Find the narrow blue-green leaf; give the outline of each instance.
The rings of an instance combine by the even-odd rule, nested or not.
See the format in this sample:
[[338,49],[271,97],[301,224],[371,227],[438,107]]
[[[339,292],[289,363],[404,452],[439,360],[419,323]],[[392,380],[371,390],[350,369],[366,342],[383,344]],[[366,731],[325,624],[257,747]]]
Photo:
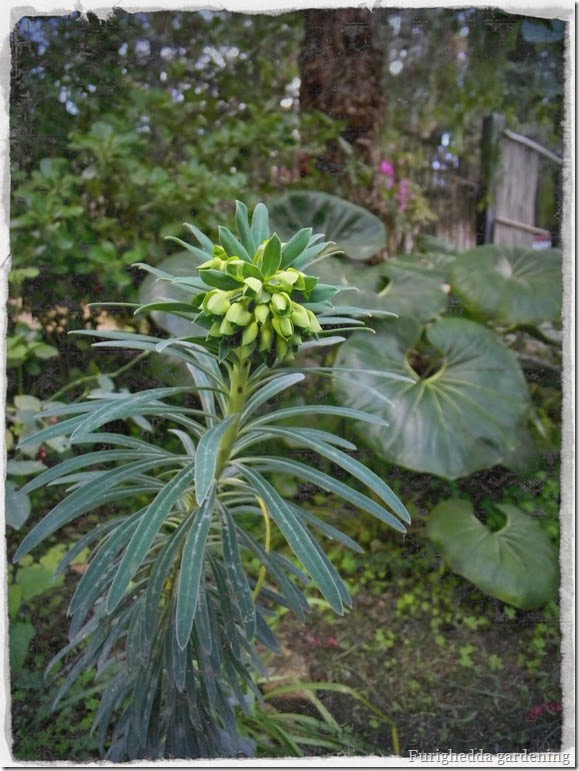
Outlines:
[[278,270],[280,266],[282,257],[282,252],[281,241],[275,232],[268,241],[263,253],[262,264],[262,272],[264,277],[269,277],[275,274]]
[[313,404],[309,405],[288,408],[277,410],[257,418],[251,423],[251,427],[310,414],[319,415],[334,415],[340,417],[346,417],[387,427],[390,425],[383,419],[370,414],[364,411],[351,408],[329,405],[323,405]]
[[303,252],[309,244],[312,233],[312,228],[304,228],[295,233],[288,242],[283,245],[282,250],[282,259],[280,267],[284,269],[292,265],[292,264]]
[[16,562],[40,543],[47,537],[66,524],[87,511],[98,507],[111,500],[115,500],[120,493],[114,488],[123,480],[133,478],[140,473],[164,465],[175,462],[173,458],[167,459],[155,458],[124,465],[107,472],[95,483],[75,491],[53,508],[33,529],[24,539],[17,550],[14,560]]
[[245,466],[239,466],[240,473],[250,482],[257,494],[264,500],[269,513],[280,529],[293,552],[298,558],[331,606],[337,613],[342,614],[344,609],[341,594],[332,575],[325,564],[320,558],[317,550],[312,542],[313,538],[307,530],[295,516],[287,503],[267,481],[260,474]]
[[[323,242],[309,245],[293,262],[293,268],[301,269],[307,266],[313,262],[315,257],[317,257],[323,253],[327,249],[325,248],[336,246],[331,242]],[[324,257],[336,253],[343,251],[337,248],[335,250],[324,255]]]
[[166,455],[171,454],[162,448],[156,446],[136,437],[132,437],[122,434],[117,434],[110,432],[98,432],[75,438],[71,444],[77,445],[94,444],[110,444],[110,445],[136,449],[146,453],[156,453]]
[[255,255],[257,247],[252,235],[249,220],[247,206],[240,201],[236,201],[235,219],[240,238],[248,254],[252,256]]
[[178,552],[188,531],[190,524],[188,520],[184,520],[174,532],[167,538],[167,542],[156,558],[150,575],[145,594],[143,629],[143,637],[145,645],[149,645],[154,635],[156,623],[159,619],[159,601],[164,587],[175,562]]
[[141,313],[149,313],[155,311],[161,311],[187,318],[189,314],[196,316],[199,312],[199,310],[195,308],[189,303],[180,302],[160,299],[160,300],[141,306],[136,310],[134,315]]
[[[171,241],[176,243],[191,253],[196,257],[203,262],[207,261],[212,255],[205,251],[177,237],[171,236],[167,236],[165,240]],[[192,273],[196,270],[197,266],[196,264],[192,264]],[[171,278],[175,278],[173,275]]]
[[219,226],[218,230],[219,238],[222,246],[230,257],[237,257],[246,262],[252,262],[251,258],[244,246],[234,235],[228,228]]
[[[278,602],[293,611],[301,622],[304,623],[306,618],[305,614],[311,610],[306,597],[290,580],[275,560],[276,552],[266,553],[253,537],[248,534],[245,530],[238,528],[238,533],[240,541],[257,556],[261,563],[266,567],[269,580],[273,580],[278,586],[282,593],[282,599]],[[304,576],[307,584],[309,581],[308,577]]]
[[[289,442],[291,446],[299,446],[304,438],[309,437],[311,440],[325,442],[332,446],[341,447],[346,450],[353,451],[357,449],[355,445],[349,441],[335,434],[315,429],[306,429],[302,427],[289,429],[295,432],[295,437],[293,441]],[[253,446],[259,444],[268,439],[276,438],[275,429],[269,427],[269,425],[255,427],[251,426],[245,431],[241,435],[234,445],[233,449],[236,456]]]
[[153,266],[151,266],[145,263],[138,262],[133,264],[132,267],[135,267],[147,272],[155,276],[160,280],[171,282],[175,277],[174,275]]
[[280,656],[281,652],[278,641],[265,620],[261,612],[258,611],[256,619],[256,636],[259,641],[276,654]]
[[163,398],[190,391],[189,387],[171,387],[153,389],[135,394],[130,394],[121,399],[116,398],[109,400],[88,416],[71,434],[71,438],[83,434],[87,434],[102,425],[130,415],[148,403],[155,402]]
[[198,505],[203,503],[214,481],[222,438],[238,418],[237,413],[230,416],[217,425],[209,429],[201,438],[197,448],[195,470],[195,494]]
[[193,441],[189,435],[185,432],[179,429],[169,429],[169,433],[171,433],[178,437],[181,442],[186,453],[192,458],[194,458],[196,451],[195,445]]
[[107,450],[91,453],[85,454],[63,461],[48,469],[37,477],[29,481],[25,486],[21,488],[20,493],[28,493],[52,482],[57,484],[60,478],[76,470],[100,463],[135,460],[145,460],[152,455],[161,455],[161,452],[149,453],[145,455],[141,452],[136,452],[132,450],[119,450],[117,451]]
[[248,642],[252,641],[255,631],[255,606],[249,586],[246,573],[243,567],[233,519],[227,508],[219,507],[222,513],[224,525],[222,533],[224,565],[233,588],[236,601],[239,605],[240,614]]
[[126,550],[110,590],[107,601],[107,613],[112,612],[122,599],[133,576],[141,565],[151,545],[167,516],[177,501],[183,497],[193,480],[195,472],[195,464],[191,463],[177,473],[164,487],[150,504]]
[[175,620],[176,626],[175,632],[178,645],[183,650],[187,646],[190,637],[196,610],[201,579],[204,569],[205,549],[214,511],[215,501],[215,486],[212,485],[204,501],[195,514],[192,524],[183,547],[177,590],[176,616]]
[[[232,605],[229,587],[226,578],[226,574],[220,560],[214,555],[210,553],[209,558],[210,563],[215,582],[217,600],[221,608],[221,618],[220,631],[234,657],[239,659],[241,656],[241,643],[239,628],[235,622],[238,615],[237,609]],[[212,652],[214,655],[220,649],[216,645]]]
[[304,444],[343,468],[368,487],[386,503],[390,506],[393,511],[405,522],[409,523],[411,519],[407,509],[384,481],[369,469],[352,457],[347,455],[336,448],[322,441],[315,439],[300,429],[289,429],[273,427],[268,429],[268,433],[294,441],[298,440]]
[[204,578],[202,574],[197,606],[194,622],[194,629],[201,645],[208,655],[212,653],[213,639],[210,617],[211,610],[210,601],[206,591]]
[[199,396],[203,410],[208,416],[206,420],[209,427],[214,424],[215,408],[215,399],[214,394],[210,388],[210,384],[209,379],[205,373],[200,367],[188,364],[187,367],[197,387]]
[[143,513],[147,509],[142,509],[133,515],[114,531],[100,546],[97,552],[91,559],[88,567],[81,578],[69,606],[69,614],[75,614],[84,600],[86,590],[98,582],[104,570],[108,568],[117,554],[130,538],[136,528]]
[[42,443],[57,437],[66,436],[78,426],[85,419],[83,413],[75,417],[60,421],[25,437],[20,440],[17,446],[19,449],[32,442],[37,443]]
[[[375,501],[346,484],[310,466],[303,464],[296,460],[276,457],[242,459],[246,462],[254,462],[259,463],[259,470],[279,472],[308,481],[327,491],[336,495],[352,504],[356,507],[378,518],[403,533],[405,529],[392,514]],[[359,548],[354,542],[347,544],[358,552]],[[339,540],[338,532],[331,536]]]
[[259,247],[265,240],[269,238],[269,214],[266,206],[262,203],[258,203],[254,209],[251,226],[251,233],[256,246]]
[[303,373],[299,372],[280,376],[273,379],[254,393],[248,400],[242,414],[241,423],[243,424],[252,413],[260,406],[274,396],[305,378]]
[[184,227],[186,227],[190,232],[194,234],[198,241],[201,245],[203,249],[207,254],[209,258],[213,258],[213,252],[214,244],[212,240],[194,225],[188,223],[184,223]]
[[301,518],[331,539],[337,541],[358,554],[364,553],[364,549],[359,544],[344,533],[323,520],[304,509],[300,509],[300,514]]
[[[325,566],[328,572],[332,577],[337,588],[340,594],[341,600],[345,606],[350,607],[352,606],[352,598],[344,582],[327,556],[316,539],[312,535],[311,539],[320,560]],[[302,509],[294,504],[290,504],[290,508],[295,515],[301,514]],[[300,518],[298,517],[298,522]]]
[[111,521],[107,521],[100,524],[93,528],[76,542],[72,548],[67,552],[59,564],[55,572],[55,576],[61,575],[65,571],[78,555],[92,543],[97,540],[104,538],[111,531],[121,526],[123,522],[127,521],[128,517],[120,517]]

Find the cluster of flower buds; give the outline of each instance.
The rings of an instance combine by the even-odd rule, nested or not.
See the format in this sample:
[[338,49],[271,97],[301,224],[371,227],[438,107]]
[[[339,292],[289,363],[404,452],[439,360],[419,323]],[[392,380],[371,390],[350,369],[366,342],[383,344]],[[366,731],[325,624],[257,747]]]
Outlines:
[[293,267],[283,267],[282,253],[283,245],[275,234],[258,248],[251,261],[235,256],[229,256],[222,246],[216,245],[213,250],[213,258],[199,266],[198,272],[204,283],[213,288],[196,296],[192,303],[200,311],[195,321],[208,329],[208,336],[231,348],[239,348],[242,355],[247,356],[257,351],[265,357],[273,354],[279,362],[292,357],[304,339],[316,338],[322,330],[314,312],[307,306],[318,299],[314,295],[319,278],[306,275]]

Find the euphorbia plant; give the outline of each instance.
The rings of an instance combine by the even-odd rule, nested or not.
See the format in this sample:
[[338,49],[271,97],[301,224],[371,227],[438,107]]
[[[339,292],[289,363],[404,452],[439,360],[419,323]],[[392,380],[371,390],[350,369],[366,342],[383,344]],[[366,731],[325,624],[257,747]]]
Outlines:
[[[356,448],[341,437],[312,426],[316,415],[327,414],[375,423],[382,419],[354,409],[317,404],[272,408],[272,399],[303,380],[306,375],[295,368],[294,352],[316,345],[340,343],[342,331],[362,328],[368,312],[331,303],[338,290],[306,272],[308,264],[333,249],[309,228],[300,230],[285,244],[269,231],[267,207],[259,203],[250,220],[245,205],[236,203],[237,235],[220,227],[218,245],[191,225],[200,246],[178,242],[194,254],[192,276],[178,277],[143,265],[159,279],[191,289],[192,302],[161,301],[136,308],[137,313],[159,310],[180,315],[206,327],[208,335],[165,339],[126,332],[86,332],[104,339],[95,345],[147,351],[185,363],[191,385],[155,388],[132,394],[109,394],[44,411],[44,418],[56,420],[34,436],[36,442],[64,435],[81,453],[42,473],[22,489],[24,494],[48,484],[65,486],[66,494],[24,539],[14,559],[19,559],[57,530],[88,512],[105,506],[108,516],[77,542],[58,568],[61,572],[87,547],[93,551],[70,604],[70,643],[55,658],[67,662],[57,702],[85,669],[107,679],[94,725],[107,758],[114,761],[164,757],[224,757],[251,753],[251,745],[239,735],[236,713],[245,708],[249,691],[260,697],[253,676],[260,666],[255,644],[278,650],[268,620],[276,604],[291,609],[302,622],[310,606],[299,584],[312,582],[338,614],[351,604],[350,594],[313,534],[317,531],[354,549],[358,546],[345,534],[277,491],[271,475],[284,475],[313,484],[402,532],[409,518],[406,509],[383,480],[348,453]],[[133,417],[150,420],[150,430],[139,436],[105,430],[107,423]],[[350,478],[352,485],[311,465],[316,454]],[[271,548],[273,527],[281,532],[296,560]],[[346,378],[348,372],[310,366],[307,371]],[[134,504],[132,514],[114,515],[115,503]],[[308,461],[295,458],[302,449],[308,453]]]

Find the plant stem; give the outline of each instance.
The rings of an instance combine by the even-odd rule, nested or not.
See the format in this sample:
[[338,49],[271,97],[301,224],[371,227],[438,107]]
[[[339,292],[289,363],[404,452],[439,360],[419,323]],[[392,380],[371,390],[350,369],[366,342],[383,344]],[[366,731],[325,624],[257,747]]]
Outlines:
[[224,417],[237,415],[237,418],[222,438],[218,456],[216,471],[217,480],[230,457],[234,442],[237,437],[240,419],[248,394],[248,381],[251,362],[247,359],[243,360],[235,359],[231,368],[229,395],[228,402]]

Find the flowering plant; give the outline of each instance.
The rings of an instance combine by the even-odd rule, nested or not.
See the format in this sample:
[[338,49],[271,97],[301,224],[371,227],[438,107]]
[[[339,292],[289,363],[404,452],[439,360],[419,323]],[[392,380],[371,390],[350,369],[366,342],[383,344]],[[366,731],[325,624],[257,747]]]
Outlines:
[[[87,547],[92,552],[70,605],[70,642],[49,665],[65,660],[64,679],[55,699],[59,702],[83,672],[90,671],[105,684],[94,726],[105,757],[114,762],[147,758],[233,757],[253,753],[253,744],[240,730],[237,715],[247,709],[249,694],[262,698],[253,673],[259,670],[256,644],[279,650],[268,622],[274,605],[283,605],[303,621],[310,605],[299,584],[312,582],[335,611],[341,614],[352,603],[349,592],[314,535],[314,531],[359,551],[358,545],[338,529],[278,492],[271,478],[281,474],[314,485],[403,533],[408,512],[385,482],[348,453],[356,447],[339,436],[311,426],[313,416],[326,414],[373,423],[384,421],[364,411],[332,405],[311,404],[273,409],[270,401],[305,379],[305,373],[290,366],[296,350],[342,342],[341,333],[363,328],[367,311],[332,304],[338,290],[304,271],[308,264],[335,248],[305,227],[284,244],[269,229],[267,208],[259,203],[250,221],[246,205],[236,203],[237,235],[222,227],[218,245],[192,225],[199,247],[175,239],[203,262],[197,271],[180,278],[150,266],[142,266],[162,281],[191,288],[192,302],[161,301],[134,307],[137,314],[161,309],[206,326],[207,337],[164,338],[121,331],[84,332],[103,339],[96,346],[140,350],[183,361],[191,378],[187,386],[159,387],[136,393],[98,393],[84,402],[51,406],[42,417],[59,419],[23,442],[65,437],[80,453],[44,471],[21,490],[22,495],[48,484],[64,486],[63,498],[25,537],[14,557],[17,561],[55,532],[87,512],[105,507],[106,518],[79,539],[60,564],[60,573]],[[104,428],[128,417],[150,428],[137,436]],[[311,457],[318,455],[355,481],[354,486],[314,467]],[[274,527],[281,533],[295,559],[271,548]],[[331,375],[325,367],[309,367],[308,372]],[[130,506],[129,513],[114,514],[114,506]],[[345,367],[332,375],[347,378]],[[298,425],[305,416],[311,425]]]
[[[436,216],[429,208],[419,186],[409,178],[410,157],[406,154],[399,154],[395,159],[386,158],[381,161],[378,168],[381,179],[380,189],[382,197],[385,221],[389,235],[388,244],[388,251],[391,256],[401,251],[410,251],[413,245],[413,241],[421,226],[435,220]],[[390,145],[391,152],[396,150],[395,145]]]

